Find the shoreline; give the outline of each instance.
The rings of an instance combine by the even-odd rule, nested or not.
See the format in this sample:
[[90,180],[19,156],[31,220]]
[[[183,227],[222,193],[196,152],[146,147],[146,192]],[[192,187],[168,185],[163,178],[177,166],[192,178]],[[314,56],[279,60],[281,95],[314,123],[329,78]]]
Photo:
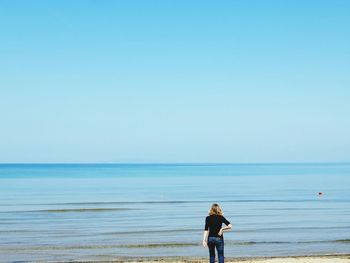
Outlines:
[[[225,257],[225,262],[244,263],[345,263],[350,262],[350,254],[327,254],[325,255],[311,255],[289,256],[281,256],[243,257]],[[170,256],[160,257],[156,256],[152,257],[134,257],[127,256],[123,257],[113,257],[97,260],[99,259],[85,260],[61,261],[47,261],[50,262],[73,262],[78,263],[108,262],[112,262],[117,263],[126,262],[130,263],[134,262],[153,263],[161,262],[170,263],[204,263],[209,261],[209,257],[194,257]],[[39,262],[45,262],[44,260]],[[217,263],[217,257],[216,260]]]

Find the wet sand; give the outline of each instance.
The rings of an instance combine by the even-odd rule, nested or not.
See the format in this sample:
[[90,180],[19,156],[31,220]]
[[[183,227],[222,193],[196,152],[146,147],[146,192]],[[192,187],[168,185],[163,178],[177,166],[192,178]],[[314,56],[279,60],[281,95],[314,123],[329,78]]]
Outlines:
[[[244,258],[234,258],[226,257],[224,262],[245,263],[350,263],[350,254],[345,255],[335,255],[313,256],[299,256],[277,257],[262,257],[254,258],[250,257]],[[130,262],[157,263],[161,262],[168,263],[207,263],[209,258],[187,257],[123,257],[111,259],[113,258],[106,259],[86,261],[78,261],[81,262]]]

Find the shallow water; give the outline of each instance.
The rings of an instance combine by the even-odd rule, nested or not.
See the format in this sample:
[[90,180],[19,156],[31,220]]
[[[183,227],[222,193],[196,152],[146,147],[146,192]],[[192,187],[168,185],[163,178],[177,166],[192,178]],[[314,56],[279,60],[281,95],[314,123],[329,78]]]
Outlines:
[[[68,165],[27,165],[0,165],[0,261],[94,259],[118,256],[207,256],[208,250],[201,246],[205,217],[212,202],[220,203],[227,219],[235,226],[231,232],[225,232],[225,256],[243,256],[320,254],[337,253],[350,253],[350,164],[318,164],[184,165],[114,165],[110,164]],[[325,193],[322,197],[317,196],[319,192]]]

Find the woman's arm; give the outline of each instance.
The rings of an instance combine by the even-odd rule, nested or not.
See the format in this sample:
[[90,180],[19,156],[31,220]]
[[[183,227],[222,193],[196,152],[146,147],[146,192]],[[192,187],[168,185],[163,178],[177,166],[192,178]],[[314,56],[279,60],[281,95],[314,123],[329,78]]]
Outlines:
[[206,247],[207,245],[208,234],[208,230],[205,230],[203,236],[203,247]]
[[232,224],[229,224],[227,227],[221,228],[218,234],[219,235],[221,236],[223,232],[224,231],[233,229],[232,228]]

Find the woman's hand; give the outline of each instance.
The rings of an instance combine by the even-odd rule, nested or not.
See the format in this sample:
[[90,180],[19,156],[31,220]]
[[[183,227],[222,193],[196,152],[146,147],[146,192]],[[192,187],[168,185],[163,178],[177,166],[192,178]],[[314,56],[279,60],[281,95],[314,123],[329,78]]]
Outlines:
[[222,227],[218,233],[219,236],[222,236],[223,232],[223,231]]
[[207,247],[207,243],[204,239],[203,242],[203,247]]

